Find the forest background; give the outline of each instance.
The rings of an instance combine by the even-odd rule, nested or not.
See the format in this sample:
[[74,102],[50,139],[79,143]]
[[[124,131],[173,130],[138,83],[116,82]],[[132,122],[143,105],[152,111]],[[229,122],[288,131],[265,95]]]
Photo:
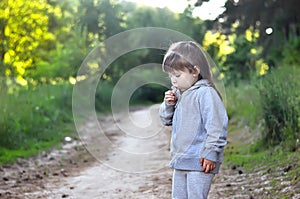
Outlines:
[[[78,70],[88,53],[108,38],[123,31],[143,27],[162,27],[178,31],[189,36],[199,43],[211,56],[219,68],[218,78],[224,82],[226,90],[226,105],[230,119],[230,131],[247,126],[256,138],[250,146],[241,146],[246,150],[229,157],[232,160],[245,163],[245,154],[251,153],[254,158],[260,157],[265,161],[267,152],[272,150],[284,155],[299,154],[300,104],[299,90],[300,54],[300,17],[297,10],[299,2],[295,0],[286,1],[282,0],[228,0],[225,5],[226,10],[214,20],[203,20],[193,16],[193,10],[207,0],[200,0],[186,8],[183,13],[174,13],[166,8],[147,7],[124,1],[110,0],[1,0],[0,5],[0,153],[0,164],[12,163],[19,158],[31,156],[43,150],[49,149],[64,141],[66,135],[77,140],[72,114],[72,90],[77,81],[76,75]],[[95,107],[99,114],[108,114],[111,110],[111,95],[115,84],[127,71],[136,66],[146,63],[161,63],[164,51],[152,49],[145,49],[132,52],[116,60],[101,77],[101,87],[98,87],[95,98]],[[156,84],[148,84],[137,89],[131,98],[131,105],[151,104],[161,102],[166,88]]]

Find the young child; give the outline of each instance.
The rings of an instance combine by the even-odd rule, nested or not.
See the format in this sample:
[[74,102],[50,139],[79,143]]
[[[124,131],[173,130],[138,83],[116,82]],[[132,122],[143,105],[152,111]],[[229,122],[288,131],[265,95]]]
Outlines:
[[165,92],[164,102],[161,105],[159,113],[161,120],[164,125],[172,125],[171,155],[172,159],[169,166],[174,169],[172,189],[172,199],[202,199],[207,198],[214,175],[218,172],[223,159],[224,147],[227,143],[226,139],[227,135],[228,117],[220,94],[214,84],[208,62],[200,46],[193,42],[188,41],[186,42],[178,42],[171,45],[164,58],[162,66],[164,72],[168,73],[172,84],[172,90]]

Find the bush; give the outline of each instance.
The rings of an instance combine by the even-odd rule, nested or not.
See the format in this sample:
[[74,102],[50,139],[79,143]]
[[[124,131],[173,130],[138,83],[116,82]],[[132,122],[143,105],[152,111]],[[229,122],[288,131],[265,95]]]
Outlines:
[[298,65],[300,64],[300,38],[298,37],[292,37],[289,41],[285,46],[283,50],[284,62],[285,63],[287,64]]
[[259,90],[261,101],[262,112],[265,124],[265,131],[263,132],[263,136],[262,141],[265,146],[274,146],[280,144],[287,146],[291,149],[295,149],[296,143],[296,139],[299,138],[299,127],[300,111],[299,104],[300,106],[299,89],[299,80],[297,79],[299,75],[299,68],[286,66],[286,67],[279,68],[273,71],[261,81],[261,83],[259,86]]
[[66,85],[45,85],[29,90],[21,90],[17,91],[12,94],[0,93],[1,102],[0,107],[0,138],[0,163],[10,161],[19,156],[27,156],[37,152],[38,150],[53,146],[55,144],[60,142],[65,135],[70,135],[70,127],[70,123],[72,118],[71,105],[72,90],[70,85],[64,84]]
[[163,101],[164,91],[165,93],[168,88],[166,88],[160,85],[156,84],[147,84],[149,85],[145,85],[137,89],[133,94],[131,98],[130,103],[131,105],[142,104],[147,104],[160,103]]
[[259,122],[260,118],[259,117],[260,113],[259,94],[257,88],[253,85],[255,84],[250,84],[249,82],[245,82],[239,81],[239,85],[237,86],[232,86],[234,85],[227,86],[226,91],[226,107],[231,124],[235,124],[239,126],[241,125],[245,125],[250,126],[252,130],[256,127]]
[[113,86],[110,83],[103,81],[99,83],[95,94],[95,108],[97,112],[103,112],[105,113],[110,111],[111,109],[111,98],[113,90]]
[[[164,87],[157,84],[150,84],[139,87],[134,93],[133,93],[128,104],[129,106],[144,105],[156,103],[161,103],[163,99],[163,94],[168,89]],[[111,101],[112,93],[115,88],[112,84],[113,83],[102,81],[104,82],[100,82],[97,88],[95,95],[95,110],[98,112],[103,113],[107,113],[111,111]],[[124,95],[126,95],[122,92],[128,92],[125,89],[121,91],[116,91],[121,98]],[[123,104],[119,106],[120,110],[123,108],[124,104]],[[124,105],[127,106],[127,104]]]

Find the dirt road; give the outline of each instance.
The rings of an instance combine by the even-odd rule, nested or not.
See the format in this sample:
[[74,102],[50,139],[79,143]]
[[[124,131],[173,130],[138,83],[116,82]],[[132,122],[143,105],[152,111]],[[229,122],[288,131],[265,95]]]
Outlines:
[[[94,121],[90,121],[81,126],[80,133],[81,140],[75,140],[65,143],[61,148],[47,152],[41,152],[37,157],[33,157],[27,160],[20,159],[15,165],[0,166],[0,198],[15,199],[30,199],[41,198],[56,199],[60,198],[81,199],[92,199],[97,198],[106,199],[167,199],[171,198],[171,186],[172,170],[167,167],[170,159],[169,152],[170,128],[163,127],[158,120],[158,105],[150,107],[137,109],[129,115],[120,114],[116,117],[101,117]],[[291,184],[291,180],[284,177],[283,172],[284,168],[279,168],[271,172],[268,167],[261,167],[250,173],[245,172],[242,168],[233,168],[228,165],[222,165],[220,173],[215,177],[210,194],[209,199],[234,198],[272,198],[276,196],[272,191],[275,182],[279,182],[281,192],[289,198],[295,199],[300,198],[300,194],[294,194],[295,190],[299,184]],[[299,165],[299,160],[295,156],[296,165],[288,165],[291,171]],[[104,133],[99,133],[99,125]],[[244,137],[248,132],[243,132]]]
[[[164,127],[160,124],[158,116],[158,105],[150,107],[136,110],[129,115],[120,114],[116,117],[102,117],[95,121],[86,122],[81,128],[81,140],[71,142],[64,145],[62,149],[58,149],[48,153],[41,153],[38,157],[34,157],[28,160],[20,160],[15,165],[5,166],[0,169],[1,175],[4,176],[0,184],[0,198],[68,198],[81,199],[85,198],[89,199],[96,198],[170,198],[171,182],[171,169],[168,168],[169,159],[169,150],[170,128]],[[99,124],[102,131],[106,134],[99,133]]]
[[[97,148],[99,152],[104,151],[108,153],[104,156],[93,153],[94,157],[99,160],[73,177],[65,178],[58,187],[48,183],[46,186],[51,192],[50,198],[59,198],[64,195],[70,198],[166,198],[170,198],[170,171],[167,167],[169,159],[169,154],[168,147],[170,130],[162,126],[158,120],[158,107],[155,106],[150,108],[134,111],[129,118],[122,114],[115,118],[100,118],[99,122],[107,137],[112,142],[106,143],[101,143],[100,145],[87,147],[89,149],[93,150]],[[99,132],[97,124],[86,123],[88,131]],[[92,145],[96,143],[90,142],[85,139],[87,145]],[[102,148],[110,148],[110,152]],[[91,134],[87,134],[91,137]]]

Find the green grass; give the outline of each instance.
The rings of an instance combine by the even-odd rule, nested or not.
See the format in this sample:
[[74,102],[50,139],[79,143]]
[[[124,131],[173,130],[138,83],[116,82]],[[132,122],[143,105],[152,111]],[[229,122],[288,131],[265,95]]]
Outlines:
[[299,132],[300,128],[300,109],[299,74],[300,70],[298,66],[288,66],[284,67],[280,67],[273,70],[264,78],[260,82],[258,88],[261,98],[261,103],[262,117],[265,123],[264,128],[262,141],[262,145],[272,146],[283,145],[290,150],[295,150],[296,146],[294,141],[300,136]]
[[[234,165],[242,166],[244,166],[242,167],[249,171],[253,171],[253,167],[254,168],[258,166],[265,166],[270,168],[283,166],[288,164],[292,164],[296,163],[299,164],[300,158],[300,150],[292,152],[290,151],[285,151],[281,149],[283,148],[278,147],[277,149],[275,148],[258,152],[253,152],[251,148],[251,145],[245,146],[240,146],[234,147],[229,144],[226,149],[225,152],[225,160],[226,164],[231,165],[236,164]],[[300,172],[299,168],[298,169]]]
[[[295,151],[289,151],[284,148],[280,146],[258,151],[253,150],[253,144],[240,144],[236,145],[233,141],[227,145],[225,149],[224,164],[228,169],[233,169],[235,168],[244,172],[251,183],[251,176],[263,175],[267,179],[270,181],[267,185],[264,181],[260,181],[258,176],[256,183],[251,185],[253,189],[257,188],[262,188],[266,185],[272,188],[267,190],[268,194],[269,195],[265,195],[265,191],[263,188],[260,196],[264,196],[264,198],[292,198],[295,194],[300,193],[298,187],[300,186],[299,182],[300,166],[300,147]],[[288,182],[288,184],[282,184],[282,182]],[[285,192],[281,191],[288,187]]]
[[226,108],[232,124],[236,125],[241,126],[247,125],[253,128],[256,126],[259,119],[260,112],[260,104],[259,93],[254,84],[252,82],[252,84],[248,82],[239,82],[241,83],[237,86],[230,86],[226,87]]
[[72,112],[71,108],[72,98],[72,86],[67,84],[53,85],[45,85],[30,89],[21,89],[10,94],[3,92],[0,95],[1,100],[0,109],[0,138],[0,164],[10,163],[21,157],[25,158],[37,153],[41,150],[46,150],[56,145],[62,141],[65,136],[74,134],[74,128],[72,124]]
[[[227,109],[230,120],[229,129],[229,144],[225,147],[224,165],[231,169],[235,167],[249,174],[257,172],[263,172],[263,175],[267,175],[269,179],[277,179],[269,181],[272,189],[267,191],[276,198],[291,198],[295,193],[299,193],[299,190],[288,190],[284,193],[282,191],[287,185],[281,183],[280,179],[286,182],[290,182],[290,187],[299,187],[300,159],[300,144],[297,140],[297,135],[299,135],[299,131],[295,130],[299,124],[299,95],[293,93],[300,92],[294,87],[299,84],[293,83],[297,78],[299,73],[294,71],[300,71],[286,65],[285,72],[290,75],[284,76],[281,68],[275,70],[266,77],[251,82],[242,82],[235,86],[230,86],[226,88],[227,100]],[[289,128],[283,126],[280,132],[284,133],[285,138],[275,145],[272,145],[264,141],[265,136],[268,129],[265,116],[273,116],[276,114],[264,111],[270,106],[278,107],[289,104],[287,102],[293,104],[291,107],[285,106],[288,117],[280,117],[289,119],[292,115],[295,118],[294,121],[298,118],[298,122],[288,123],[294,126]],[[265,94],[272,95],[270,98],[275,103],[262,102],[263,99],[260,86],[264,86]],[[271,90],[269,87],[281,85],[281,81],[285,81],[284,85],[292,84],[289,89],[281,90]],[[269,78],[274,79],[273,83],[267,85]],[[288,91],[292,91],[282,99],[282,103],[278,103]],[[252,186],[261,186],[259,184]],[[288,135],[294,135],[289,137]],[[294,111],[290,114],[293,109]]]
[[22,148],[20,149],[10,150],[12,149],[1,148],[0,151],[0,163],[4,164],[7,163],[11,163],[15,161],[19,158],[26,158],[31,156],[34,155],[41,150],[46,150],[52,147],[57,144],[57,140],[53,140],[49,142],[30,142],[31,146],[32,147],[28,147],[26,150]]
[[[19,88],[13,93],[5,92],[4,87],[0,87],[1,92],[0,97],[1,101],[0,106],[0,156],[0,165],[13,162],[20,158],[26,158],[36,154],[43,150],[47,150],[52,148],[62,142],[65,136],[71,136],[76,138],[72,110],[72,95],[73,87],[66,82],[54,85],[39,85],[29,89]],[[113,90],[113,86],[103,81],[98,87],[95,96],[95,109],[98,115],[108,115],[111,111],[111,95]],[[139,97],[145,92],[148,94],[145,96],[154,96],[156,100],[163,93],[160,88],[156,89],[156,93],[151,95],[152,89],[145,87],[144,91],[138,90],[130,101],[135,106],[148,103],[149,99]],[[81,95],[82,99],[76,99],[81,103],[86,103],[87,99],[85,95]],[[83,117],[86,117],[84,110],[82,110]]]

